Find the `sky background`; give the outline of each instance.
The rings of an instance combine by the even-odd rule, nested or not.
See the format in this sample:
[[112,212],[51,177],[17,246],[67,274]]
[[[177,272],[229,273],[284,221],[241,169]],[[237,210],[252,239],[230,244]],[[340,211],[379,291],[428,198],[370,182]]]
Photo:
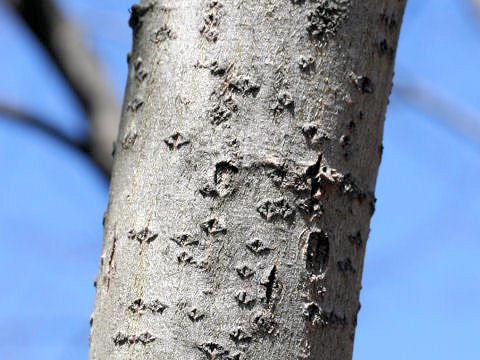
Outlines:
[[[385,125],[384,152],[376,189],[377,204],[368,241],[354,354],[354,360],[447,359],[479,359],[478,325],[480,321],[480,143],[427,111],[409,102],[394,87]],[[94,279],[97,273],[102,239],[102,217],[108,201],[108,184],[87,158],[36,130],[8,121],[0,115],[0,359],[87,359],[89,320],[95,298]],[[480,127],[480,20],[467,0],[409,0],[400,39],[394,84],[405,86],[422,86],[455,106],[475,115],[476,126]],[[0,2],[0,100],[35,114],[73,138],[82,139],[87,133],[85,116],[65,82],[32,36],[4,5]],[[77,1],[61,0],[60,4],[67,14],[82,27],[87,41],[102,62],[120,103],[127,76],[126,55],[131,45],[131,32],[127,25],[131,0]]]

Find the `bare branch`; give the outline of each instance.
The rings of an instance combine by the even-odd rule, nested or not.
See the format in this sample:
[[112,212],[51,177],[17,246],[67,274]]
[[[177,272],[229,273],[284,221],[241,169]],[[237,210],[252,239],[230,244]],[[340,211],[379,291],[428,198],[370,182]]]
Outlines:
[[472,140],[480,145],[480,115],[476,111],[467,109],[463,106],[457,104],[449,98],[440,94],[431,87],[417,83],[411,83],[409,84],[395,84],[394,89],[394,94],[398,95],[410,103],[422,109],[427,111],[436,117],[441,120],[451,128],[463,136]]
[[47,51],[69,84],[71,88],[87,113],[90,123],[91,155],[96,163],[100,165],[105,173],[110,173],[112,164],[111,149],[117,133],[120,112],[120,108],[112,93],[96,60],[87,48],[77,28],[64,17],[53,0],[6,0],[25,22]]
[[10,120],[33,128],[57,140],[71,148],[81,152],[89,157],[100,171],[108,178],[110,174],[106,172],[102,165],[94,160],[96,159],[91,156],[91,150],[89,145],[84,142],[76,141],[65,135],[65,134],[54,127],[49,125],[43,120],[22,110],[7,104],[0,102],[0,113],[3,119]]

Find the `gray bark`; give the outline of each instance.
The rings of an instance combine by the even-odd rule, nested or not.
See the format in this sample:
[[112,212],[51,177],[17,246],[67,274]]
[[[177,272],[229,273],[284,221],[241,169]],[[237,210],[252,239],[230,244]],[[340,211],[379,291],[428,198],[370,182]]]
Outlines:
[[373,194],[381,155],[383,124],[393,72],[393,62],[405,1],[393,0],[279,1],[237,0],[233,1],[169,0],[154,2],[145,1],[131,9],[134,40],[120,131],[116,147],[109,206],[106,214],[104,240],[91,335],[90,359],[350,359],[352,354],[365,245],[375,201]]

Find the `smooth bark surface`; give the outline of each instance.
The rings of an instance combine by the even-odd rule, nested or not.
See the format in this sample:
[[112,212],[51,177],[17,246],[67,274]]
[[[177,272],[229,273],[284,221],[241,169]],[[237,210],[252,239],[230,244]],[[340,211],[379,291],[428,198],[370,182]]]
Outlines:
[[91,337],[90,359],[330,359],[351,359],[365,246],[375,202],[373,194],[381,153],[384,116],[392,81],[394,57],[405,1],[394,0],[242,1],[167,0],[154,2],[146,1],[133,7],[130,24],[134,30],[134,42],[119,137],[117,141],[109,205],[105,221],[105,232]]

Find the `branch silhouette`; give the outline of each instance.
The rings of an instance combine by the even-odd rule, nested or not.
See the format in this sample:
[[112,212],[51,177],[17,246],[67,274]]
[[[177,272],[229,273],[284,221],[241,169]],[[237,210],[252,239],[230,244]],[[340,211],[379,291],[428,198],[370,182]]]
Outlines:
[[110,174],[112,164],[111,149],[116,137],[120,115],[120,107],[115,98],[96,59],[89,50],[83,40],[79,29],[67,19],[63,15],[53,0],[4,0],[14,9],[16,13],[26,24],[46,50],[55,64],[66,80],[87,114],[90,125],[90,137],[88,153],[105,174]]

